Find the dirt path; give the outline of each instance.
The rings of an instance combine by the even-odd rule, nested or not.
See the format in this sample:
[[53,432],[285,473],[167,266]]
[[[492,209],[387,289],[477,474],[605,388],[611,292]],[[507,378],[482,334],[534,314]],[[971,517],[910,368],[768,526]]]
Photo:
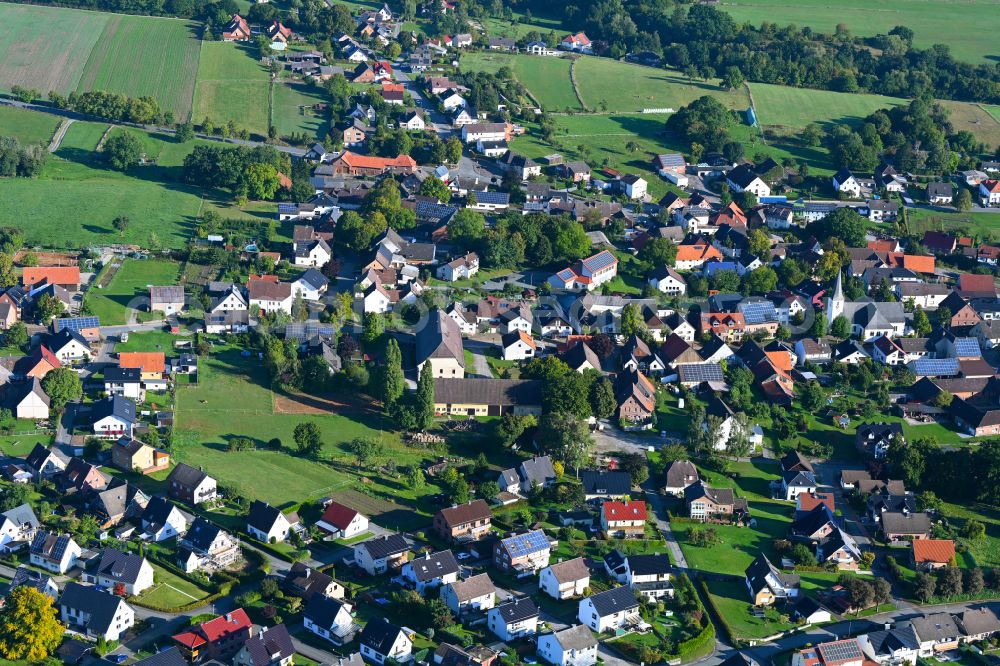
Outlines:
[[48,148],[48,153],[55,153],[58,149],[69,127],[75,120],[70,118],[66,118],[62,120],[53,137]]
[[575,58],[572,59],[570,71],[571,81],[575,94],[581,106],[586,113],[590,111],[583,99],[577,82],[575,71],[575,67],[579,59]]
[[352,401],[344,401],[321,397],[301,394],[281,394],[272,391],[273,412],[277,414],[328,414],[333,413],[372,414],[376,413],[373,406]]

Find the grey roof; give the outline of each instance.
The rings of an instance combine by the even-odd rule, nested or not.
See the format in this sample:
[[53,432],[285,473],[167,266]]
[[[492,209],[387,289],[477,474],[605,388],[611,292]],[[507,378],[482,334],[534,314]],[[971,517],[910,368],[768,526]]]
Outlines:
[[563,651],[576,650],[584,650],[597,646],[597,641],[590,629],[584,624],[569,627],[552,634]]
[[668,556],[664,554],[640,554],[638,555],[629,555],[626,559],[629,570],[635,575],[648,575],[669,573],[671,570],[671,564]]
[[329,279],[318,270],[314,268],[310,268],[297,278],[308,284],[315,289],[321,289],[325,287],[329,284]]
[[283,623],[270,628],[261,627],[258,634],[245,642],[244,646],[248,652],[253,664],[261,666],[278,663],[283,659],[294,655],[295,649],[287,629]]
[[257,529],[262,532],[268,533],[282,514],[280,510],[264,502],[255,499],[251,504],[247,519],[248,525]]
[[745,575],[751,589],[755,592],[759,591],[769,586],[767,582],[767,576],[772,575],[785,586],[792,587],[798,587],[800,578],[797,574],[784,574],[773,565],[764,554],[759,554],[755,560],[748,567],[745,571]]
[[968,609],[961,613],[956,615],[955,618],[962,629],[964,634],[968,636],[972,636],[1000,631],[1000,620],[992,609],[985,607]]
[[141,383],[141,372],[140,368],[124,368],[113,366],[105,368],[104,374],[106,383],[117,383],[121,384],[128,383]]
[[388,655],[392,647],[402,630],[394,625],[391,624],[382,618],[376,618],[365,625],[360,637],[360,644],[367,646],[377,653],[383,655]]
[[615,613],[639,607],[639,603],[632,589],[623,585],[622,587],[613,588],[591,596],[590,600],[599,616],[603,617]]
[[527,460],[523,460],[519,468],[519,473],[525,481],[532,485],[536,483],[542,485],[555,480],[556,476],[550,456],[538,456]]
[[181,653],[177,646],[170,646],[170,647],[142,660],[135,662],[132,666],[188,666],[188,663]]
[[628,494],[631,490],[632,484],[631,476],[628,472],[584,470],[580,474],[580,478],[585,494],[599,494],[616,496]]
[[881,519],[883,530],[884,532],[894,534],[922,534],[929,533],[931,529],[931,522],[927,513],[907,513],[886,511],[882,514]]
[[578,557],[567,561],[552,564],[548,567],[557,581],[561,583],[575,581],[589,577],[590,571],[582,557]]
[[166,523],[173,511],[179,511],[175,505],[159,496],[154,496],[149,501],[141,518],[143,524],[162,526]]
[[97,575],[108,577],[126,584],[134,584],[137,580],[145,559],[141,555],[125,553],[116,549],[109,548],[104,550],[95,571]]
[[206,552],[221,531],[222,533],[222,528],[214,524],[203,517],[198,516],[184,535],[184,541],[193,548],[202,552]]
[[17,587],[26,586],[30,586],[41,592],[45,593],[52,579],[49,575],[25,566],[19,566],[16,570],[10,586],[11,590]]
[[89,349],[89,343],[78,331],[70,328],[63,328],[58,332],[47,337],[46,343],[50,350],[57,352],[72,342],[75,341]]
[[[699,474],[697,468],[692,462],[685,460],[679,460],[673,462],[668,469],[666,475],[666,487],[673,488],[677,488],[686,487],[699,479]],[[686,481],[687,478],[693,478],[691,482]]]
[[182,286],[154,286],[150,288],[150,296],[151,304],[166,303],[184,303],[184,290]]
[[309,619],[318,626],[328,629],[335,625],[336,618],[345,604],[339,600],[333,599],[322,594],[314,594],[310,599],[306,605],[302,616]]
[[136,423],[136,406],[134,402],[117,394],[95,403],[92,410],[92,417],[95,422],[107,417],[113,416],[129,423]]
[[495,586],[487,573],[482,573],[470,577],[464,580],[460,580],[450,584],[455,596],[459,602],[463,602],[497,592]]
[[58,602],[61,606],[84,611],[89,614],[89,619],[86,625],[87,629],[95,633],[104,634],[110,629],[119,605],[125,602],[118,597],[109,593],[98,591],[95,587],[87,586],[74,582],[68,582]]
[[891,629],[870,632],[867,634],[869,642],[872,646],[876,655],[883,655],[887,656],[899,650],[917,650],[920,642],[911,624],[893,626]]
[[416,364],[420,365],[432,358],[451,358],[457,361],[461,368],[465,368],[464,349],[460,331],[456,322],[441,310],[435,310],[434,314],[429,317],[424,327],[416,333]]
[[3,517],[12,522],[19,528],[26,526],[36,529],[40,527],[40,523],[32,508],[29,504],[25,503],[2,513]]
[[202,470],[183,463],[178,463],[171,471],[167,479],[168,484],[176,483],[188,488],[194,488],[202,482],[206,478],[210,476]]
[[954,617],[948,613],[936,613],[931,615],[916,617],[911,620],[911,624],[917,636],[921,642],[930,641],[943,641],[947,639],[953,639],[962,635]]
[[539,615],[539,611],[533,600],[529,597],[515,598],[495,607],[496,610],[505,624],[517,623]]
[[374,538],[357,544],[356,547],[360,547],[367,551],[374,561],[376,560],[406,552],[410,549],[410,548],[402,534],[395,533]]
[[408,563],[412,568],[415,579],[419,582],[425,582],[435,580],[444,576],[458,572],[459,568],[457,560],[451,550],[444,550],[433,554],[429,553],[415,558]]

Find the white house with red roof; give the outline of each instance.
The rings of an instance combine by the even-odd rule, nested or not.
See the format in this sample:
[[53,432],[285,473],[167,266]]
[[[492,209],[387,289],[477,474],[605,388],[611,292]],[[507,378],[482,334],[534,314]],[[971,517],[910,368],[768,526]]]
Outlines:
[[560,47],[566,50],[581,53],[592,53],[593,47],[591,41],[583,31],[578,33],[567,35],[561,40]]
[[358,511],[337,502],[333,501],[327,505],[321,518],[315,526],[336,538],[351,538],[367,531],[369,527],[369,519]]
[[581,260],[571,267],[567,267],[548,278],[548,283],[554,288],[568,290],[585,290],[590,291],[613,279],[617,276],[618,260],[609,250],[603,250],[596,254]]
[[647,517],[647,510],[646,503],[642,501],[607,501],[602,505],[601,516],[601,527],[603,532],[609,536],[627,537],[632,536],[640,537],[644,536]]
[[982,204],[985,207],[995,206],[1000,205],[1000,180],[991,179],[979,183],[979,192]]
[[247,21],[238,14],[233,14],[230,22],[223,31],[222,36],[224,41],[247,41],[251,39],[251,30]]

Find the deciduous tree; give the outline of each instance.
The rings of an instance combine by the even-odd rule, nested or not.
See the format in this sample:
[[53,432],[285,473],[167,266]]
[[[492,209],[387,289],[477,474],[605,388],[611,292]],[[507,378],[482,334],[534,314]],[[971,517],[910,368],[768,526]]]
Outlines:
[[44,660],[52,654],[61,642],[65,627],[58,621],[56,609],[50,597],[31,586],[21,586],[8,593],[4,606],[0,611],[0,655],[9,660],[24,660],[30,662],[38,662]]

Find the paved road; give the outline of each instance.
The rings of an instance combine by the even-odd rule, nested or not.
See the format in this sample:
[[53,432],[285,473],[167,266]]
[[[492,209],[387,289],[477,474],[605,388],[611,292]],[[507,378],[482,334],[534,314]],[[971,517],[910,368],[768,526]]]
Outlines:
[[402,71],[402,61],[398,61],[393,63],[395,79],[404,86],[404,90],[410,94],[418,105],[430,119],[433,131],[442,139],[446,139],[455,131],[446,115],[438,111],[433,102],[429,100],[416,82],[412,80],[408,74]]
[[55,153],[60,146],[62,141],[65,136],[66,132],[70,126],[75,120],[72,118],[65,118],[60,124],[55,134],[52,139],[48,148],[48,153]]
[[489,366],[486,355],[486,349],[492,346],[489,342],[467,339],[465,345],[472,355],[474,364],[473,371],[476,375],[487,378],[492,378],[492,372]]

